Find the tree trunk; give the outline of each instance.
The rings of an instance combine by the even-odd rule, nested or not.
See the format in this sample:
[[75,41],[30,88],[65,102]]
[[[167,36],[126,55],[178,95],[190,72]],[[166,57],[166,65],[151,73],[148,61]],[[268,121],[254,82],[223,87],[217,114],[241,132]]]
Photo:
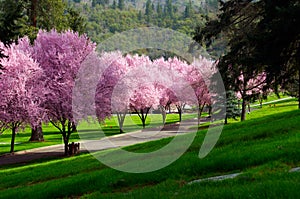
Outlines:
[[226,114],[225,119],[224,125],[225,123],[225,125],[228,124],[228,118]]
[[31,3],[31,22],[33,27],[37,27],[37,15],[36,17],[37,13],[37,0],[32,0]]
[[209,111],[208,114],[210,117],[212,114],[212,107],[213,106],[209,105],[208,110]]
[[[69,142],[66,129],[65,122],[67,121],[63,121],[62,123],[61,121],[62,126],[62,130],[61,132],[63,137],[64,145],[64,150],[65,156],[68,156],[68,142]],[[67,124],[68,131],[71,127],[69,122],[68,120],[68,126]]]
[[162,114],[163,124],[167,123],[166,122],[166,108],[165,110],[164,106],[160,106],[160,107]]
[[300,67],[299,58],[297,58],[298,70],[298,109],[300,109]]
[[178,110],[179,116],[179,122],[183,121],[182,120],[182,110],[180,110],[182,109]]
[[44,141],[44,139],[42,129],[42,125],[41,123],[37,126],[31,126],[31,136],[29,141],[32,142],[40,142]]
[[247,104],[248,108],[248,113],[250,113],[251,112],[250,103]]
[[246,100],[244,99],[242,99],[242,108],[241,117],[241,121],[244,121],[245,120],[246,112]]
[[126,113],[122,113],[124,114],[117,112],[118,124],[119,122],[120,133],[124,133],[123,128],[126,115]]
[[67,137],[64,136],[63,138],[64,140],[64,152],[65,156],[68,156],[68,141]]
[[183,121],[182,120],[182,109],[181,105],[176,105],[177,111],[178,109],[179,118],[179,122]]
[[11,146],[10,153],[14,153],[14,147],[15,141],[16,131],[16,127],[12,127],[12,133]]
[[144,114],[143,110],[141,110],[142,120],[143,129],[145,129],[145,126],[146,118]]
[[143,118],[142,123],[143,129],[145,129],[145,120]]
[[263,99],[261,99],[259,100],[260,106],[261,109],[262,107]]
[[198,115],[197,113],[198,119],[197,117],[198,125],[198,131],[200,127],[200,122],[203,110],[205,105],[201,106],[198,102],[198,111],[197,109]]
[[146,112],[145,110],[145,114],[143,109],[140,109],[140,114],[137,110],[137,109],[134,108],[135,110],[138,114],[138,115],[142,122],[143,129],[145,129],[146,123],[145,125],[147,117],[147,116],[151,108],[152,107],[148,108],[145,108]]
[[300,109],[300,59],[298,54],[296,57],[296,63],[298,66],[298,109]]
[[202,113],[204,109],[205,104],[201,105],[202,104],[198,104],[198,124],[200,124],[200,120],[202,115]]

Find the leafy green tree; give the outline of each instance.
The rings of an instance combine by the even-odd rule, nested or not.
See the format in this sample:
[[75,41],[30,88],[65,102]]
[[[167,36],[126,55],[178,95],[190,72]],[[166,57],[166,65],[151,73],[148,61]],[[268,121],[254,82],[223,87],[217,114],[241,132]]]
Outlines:
[[85,33],[86,29],[86,19],[84,19],[78,11],[71,7],[68,7],[67,10],[67,26],[74,31],[80,33],[78,34],[82,34]]
[[265,65],[269,78],[269,82],[274,82],[275,88],[279,85],[283,88],[292,91],[291,94],[298,97],[299,101],[299,110],[300,108],[300,100],[299,96],[300,86],[300,75],[299,77],[300,66],[300,4],[298,0],[281,1],[277,0],[273,1],[264,0],[261,4],[263,11],[261,14],[262,19],[259,23],[255,36],[256,40],[255,50],[257,53],[257,62],[262,65]]
[[[21,12],[22,10],[22,6],[20,2],[16,2],[9,0],[1,0],[0,3],[0,40],[6,45],[8,45],[17,40],[20,33],[21,26],[18,23],[22,16]],[[8,57],[2,53],[3,49],[0,49],[0,58]],[[4,69],[2,65],[0,65],[0,69]]]
[[21,27],[17,22],[19,21],[22,16],[21,11],[22,13],[22,6],[19,2],[15,2],[10,0],[1,0],[0,3],[0,28],[1,26],[0,33],[0,38],[3,43],[7,45],[11,43],[16,40],[19,34]]
[[[38,29],[43,29],[50,30],[54,28],[60,31],[70,28],[81,33],[85,32],[85,26],[84,19],[80,16],[79,12],[72,8],[68,7],[63,1],[41,0],[37,3],[37,0],[26,0],[20,1],[2,0],[0,2],[1,10],[0,15],[0,19],[1,26],[0,35],[1,41],[6,44],[8,44],[15,40],[19,37],[26,35],[33,41],[36,37]],[[32,133],[30,141],[43,141],[43,135],[41,125],[38,128],[32,129]]]
[[[196,30],[195,39],[200,42],[207,41],[205,42],[208,46],[214,39],[225,35],[228,39],[228,47],[227,51],[221,58],[218,66],[220,70],[227,82],[227,87],[234,87],[236,82],[234,81],[241,73],[246,74],[251,74],[245,79],[252,79],[251,75],[255,75],[262,71],[266,71],[268,84],[276,93],[279,85],[285,85],[293,74],[299,74],[300,64],[299,65],[300,49],[299,51],[300,35],[300,5],[297,0],[286,1],[278,0],[273,1],[267,0],[230,0],[225,2],[221,2],[221,12],[216,20],[211,20],[203,30]],[[226,74],[230,65],[232,71],[235,71],[234,76]],[[298,90],[300,90],[300,86],[298,82]],[[300,98],[299,100],[299,109],[300,107]]]
[[[232,0],[222,4],[221,10],[222,12],[217,19],[210,21],[205,28],[200,31],[200,34],[195,35],[195,39],[200,42],[205,41],[203,44],[210,45],[212,40],[221,36],[225,36],[228,40],[226,53],[220,57],[218,64],[218,68],[223,79],[226,90],[232,90],[236,92],[241,91],[242,105],[241,121],[245,120],[246,107],[246,103],[250,100],[247,94],[248,84],[251,79],[255,79],[263,70],[262,66],[255,63],[255,55],[253,51],[253,46],[254,44],[249,35],[253,35],[260,17],[257,13],[260,9],[260,3],[251,3],[251,1]],[[242,74],[243,78],[241,80],[240,78]]]
[[68,6],[64,1],[40,0],[37,3],[37,0],[24,0],[22,1],[18,1],[23,9],[18,12],[23,16],[17,23],[21,26],[20,30],[19,35],[20,36],[28,35],[32,42],[35,38],[38,30],[41,29],[49,30],[54,29],[61,31],[68,29],[72,29],[81,33],[83,33],[85,28],[84,19],[77,10]]

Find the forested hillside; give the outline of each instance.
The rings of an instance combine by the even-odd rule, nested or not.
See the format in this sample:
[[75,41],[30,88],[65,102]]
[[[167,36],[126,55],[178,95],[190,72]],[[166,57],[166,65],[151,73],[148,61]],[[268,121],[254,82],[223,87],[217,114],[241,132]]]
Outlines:
[[[203,27],[209,18],[215,18],[218,6],[217,0],[203,1],[194,1],[188,0],[184,1],[174,0],[176,1],[166,0],[98,0],[86,1],[75,0],[72,2],[68,1],[70,5],[76,7],[82,14],[86,20],[86,31],[89,37],[98,44],[116,33],[134,29],[136,28],[156,26],[164,28],[169,28],[191,36],[192,36],[197,26],[198,27]],[[222,42],[211,48],[215,56],[219,55],[223,49]]]
[[[180,11],[184,11],[186,5],[190,2],[192,3],[194,9],[196,10],[200,10],[204,12],[210,12],[215,11],[218,6],[218,0],[171,0],[172,4]],[[121,2],[124,2],[124,7],[127,8],[134,8],[138,10],[142,10],[146,8],[147,0],[121,0]],[[119,0],[74,0],[72,1],[76,3],[83,3],[91,5],[102,4],[100,5],[110,6],[114,4],[114,1],[117,5],[118,1]],[[152,0],[152,3],[156,5],[159,4],[163,6],[167,4],[166,0]],[[68,0],[70,2],[73,0]]]

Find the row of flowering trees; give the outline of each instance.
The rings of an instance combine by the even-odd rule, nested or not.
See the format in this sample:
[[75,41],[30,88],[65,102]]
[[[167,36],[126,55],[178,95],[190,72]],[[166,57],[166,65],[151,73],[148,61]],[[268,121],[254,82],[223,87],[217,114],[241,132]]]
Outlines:
[[17,130],[26,126],[30,125],[32,129],[40,129],[43,122],[49,122],[59,129],[63,137],[65,145],[65,151],[67,154],[67,144],[74,127],[74,122],[71,108],[72,100],[71,102],[72,90],[76,74],[81,64],[88,54],[95,50],[95,45],[85,36],[78,36],[80,34],[68,31],[61,34],[54,30],[50,32],[40,31],[33,45],[31,45],[28,38],[23,38],[9,46],[4,46],[1,42],[0,47],[7,57],[0,59],[4,69],[2,72],[0,80],[1,93],[0,100],[0,113],[1,129],[3,130],[8,128],[12,130],[11,154],[14,150],[14,141]]
[[[199,119],[205,105],[209,105],[214,102],[209,91],[210,81],[209,77],[215,72],[215,63],[211,60],[201,57],[195,62],[190,64],[177,58],[151,60],[148,56],[128,55],[123,56],[121,52],[113,52],[103,53],[98,57],[95,51],[95,45],[86,36],[70,31],[60,33],[53,30],[49,32],[39,31],[36,39],[32,45],[28,38],[23,38],[9,46],[0,43],[0,47],[6,56],[2,58],[0,64],[4,67],[0,80],[0,124],[1,130],[8,129],[12,130],[11,153],[14,152],[14,142],[17,130],[30,124],[32,131],[32,137],[39,137],[43,122],[51,123],[61,132],[65,146],[65,154],[69,153],[67,147],[71,133],[76,129],[76,123],[72,109],[72,98],[78,71],[83,64],[98,65],[103,68],[97,80],[97,88],[95,92],[95,108],[98,121],[102,122],[116,113],[119,123],[120,131],[123,132],[123,125],[126,115],[129,110],[137,113],[141,120],[144,128],[149,111],[153,108],[161,110],[164,122],[165,122],[167,109],[172,105],[176,106],[181,119],[181,113],[186,104],[198,107]],[[84,85],[86,90],[89,90],[89,85]],[[92,78],[88,76],[84,78]]]
[[204,106],[211,104],[211,99],[208,87],[205,83],[205,81],[201,72],[201,67],[202,69],[214,67],[214,61],[208,61],[204,58],[200,58],[205,60],[200,67],[185,62],[175,57],[167,60],[162,59],[152,60],[148,56],[129,55],[123,56],[121,52],[111,52],[102,54],[102,59],[108,60],[112,60],[107,67],[103,74],[97,87],[96,98],[96,109],[97,117],[101,122],[110,117],[113,113],[117,115],[120,129],[123,133],[123,123],[128,110],[136,112],[140,118],[144,128],[149,111],[153,108],[162,110],[163,122],[165,122],[167,109],[172,105],[176,106],[178,111],[180,120],[183,109],[185,105],[193,105],[199,107],[199,117]]

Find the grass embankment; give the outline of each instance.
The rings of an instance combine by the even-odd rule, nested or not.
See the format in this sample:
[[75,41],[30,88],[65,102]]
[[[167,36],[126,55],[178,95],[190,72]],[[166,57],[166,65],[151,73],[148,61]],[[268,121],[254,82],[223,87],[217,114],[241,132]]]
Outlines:
[[[78,156],[58,160],[44,161],[14,168],[3,167],[0,171],[0,198],[41,198],[74,197],[81,196],[89,198],[295,198],[299,197],[300,177],[300,172],[289,173],[290,168],[300,166],[300,129],[299,125],[300,113],[294,100],[286,103],[281,103],[274,107],[264,107],[249,114],[247,122],[235,123],[225,126],[221,136],[216,146],[208,156],[202,159],[198,159],[198,152],[205,135],[205,130],[199,131],[193,143],[187,152],[180,158],[169,166],[156,172],[137,174],[125,173],[111,169],[100,163],[89,154],[82,154]],[[187,183],[196,179],[225,174],[233,173],[236,172],[243,172],[243,174],[234,179],[217,182],[204,182],[188,185]],[[139,152],[151,151],[165,145],[171,138],[161,140],[133,146],[125,148],[131,151]]]

